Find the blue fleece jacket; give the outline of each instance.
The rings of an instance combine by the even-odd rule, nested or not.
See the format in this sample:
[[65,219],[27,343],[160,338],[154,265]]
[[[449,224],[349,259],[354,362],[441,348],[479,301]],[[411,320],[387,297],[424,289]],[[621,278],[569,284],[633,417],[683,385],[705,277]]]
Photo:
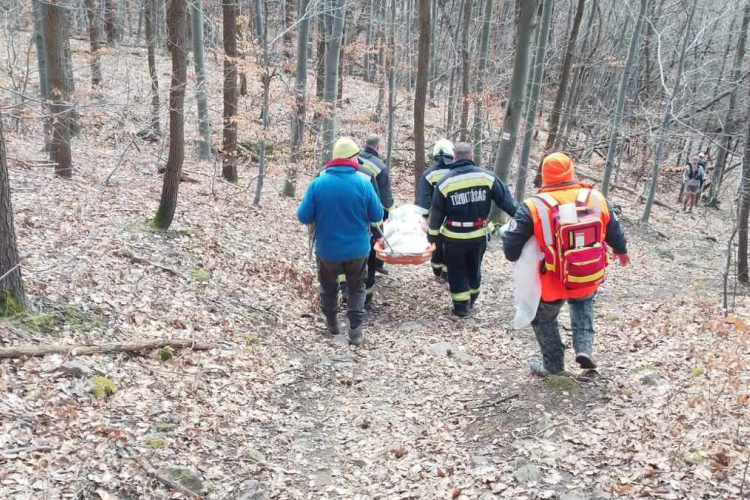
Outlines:
[[339,262],[368,256],[370,249],[369,224],[382,221],[384,213],[379,199],[372,185],[357,174],[357,163],[350,160],[334,159],[325,168],[322,174],[311,182],[297,211],[297,219],[304,224],[316,223],[316,253],[321,260],[332,262]]

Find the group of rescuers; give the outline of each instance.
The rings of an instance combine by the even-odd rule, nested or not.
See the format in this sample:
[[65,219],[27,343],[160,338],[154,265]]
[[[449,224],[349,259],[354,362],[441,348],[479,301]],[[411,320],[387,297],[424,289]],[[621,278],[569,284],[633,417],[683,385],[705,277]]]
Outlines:
[[[595,296],[604,274],[604,263],[591,278],[580,278],[579,286],[570,287],[565,275],[555,270],[556,233],[563,234],[565,227],[560,225],[562,206],[574,206],[581,219],[596,223],[569,237],[581,243],[589,237],[584,234],[591,227],[599,227],[580,255],[599,251],[602,259],[608,259],[607,246],[622,266],[629,265],[625,236],[616,216],[602,194],[591,186],[576,180],[573,162],[564,153],[555,153],[544,158],[542,166],[543,185],[536,195],[519,204],[510,193],[507,186],[492,172],[474,164],[472,147],[466,143],[454,144],[442,138],[433,147],[434,163],[424,171],[415,203],[424,213],[429,243],[436,244],[431,263],[436,278],[448,281],[453,314],[461,318],[468,317],[480,294],[482,260],[492,231],[489,216],[493,202],[513,219],[502,232],[503,250],[508,261],[518,261],[529,238],[536,238],[545,257],[540,260],[541,301],[532,325],[543,359],[530,363],[532,373],[542,376],[564,372],[564,346],[558,329],[558,316],[564,302],[569,305],[576,361],[582,369],[596,369],[593,357]],[[371,302],[378,262],[373,246],[381,235],[380,228],[394,205],[388,167],[379,156],[380,139],[372,134],[366,141],[364,151],[350,137],[342,137],[334,144],[332,157],[310,184],[296,213],[300,223],[314,225],[321,308],[329,334],[342,335],[338,318],[338,295],[345,281],[349,344],[359,347],[365,340],[362,324],[366,314],[365,306]],[[572,263],[584,269],[591,261]]]

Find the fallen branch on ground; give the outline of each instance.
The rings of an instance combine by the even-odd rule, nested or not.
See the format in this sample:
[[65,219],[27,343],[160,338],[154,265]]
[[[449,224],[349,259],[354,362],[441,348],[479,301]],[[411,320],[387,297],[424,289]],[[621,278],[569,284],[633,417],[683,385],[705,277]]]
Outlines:
[[51,354],[69,354],[75,356],[101,354],[117,352],[134,352],[162,348],[168,346],[175,348],[189,348],[193,350],[208,350],[217,347],[217,343],[209,343],[195,342],[189,339],[170,339],[166,340],[155,340],[105,344],[99,345],[58,345],[36,346],[23,346],[7,348],[0,348],[0,359],[11,359],[27,357],[39,357]]
[[142,457],[136,456],[134,459],[147,475],[172,489],[177,491],[190,498],[197,500],[201,500],[202,497],[198,494],[161,474],[150,464]]
[[502,403],[519,397],[519,393],[515,393],[517,394],[510,395],[488,403],[474,407],[473,409],[482,409],[496,406]]

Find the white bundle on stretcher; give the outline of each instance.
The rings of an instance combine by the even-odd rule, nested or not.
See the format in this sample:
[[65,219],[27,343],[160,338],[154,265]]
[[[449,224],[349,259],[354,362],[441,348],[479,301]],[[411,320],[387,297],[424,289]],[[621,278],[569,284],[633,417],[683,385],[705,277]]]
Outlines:
[[423,253],[428,250],[430,246],[427,240],[427,236],[425,228],[425,220],[422,214],[424,210],[414,205],[404,205],[395,209],[389,213],[389,217],[384,226],[384,232],[387,243],[383,244],[385,253],[406,254],[418,254]]

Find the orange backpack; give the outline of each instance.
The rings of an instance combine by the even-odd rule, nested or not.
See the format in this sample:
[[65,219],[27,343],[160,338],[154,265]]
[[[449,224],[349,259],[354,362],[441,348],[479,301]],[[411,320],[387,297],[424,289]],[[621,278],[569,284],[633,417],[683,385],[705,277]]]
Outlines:
[[544,272],[553,272],[568,290],[575,290],[597,286],[603,282],[607,259],[607,249],[604,241],[605,229],[598,200],[594,200],[593,209],[588,203],[591,196],[591,188],[581,188],[575,202],[577,222],[562,222],[560,214],[560,203],[548,193],[542,193],[532,197],[541,221],[544,240]]

